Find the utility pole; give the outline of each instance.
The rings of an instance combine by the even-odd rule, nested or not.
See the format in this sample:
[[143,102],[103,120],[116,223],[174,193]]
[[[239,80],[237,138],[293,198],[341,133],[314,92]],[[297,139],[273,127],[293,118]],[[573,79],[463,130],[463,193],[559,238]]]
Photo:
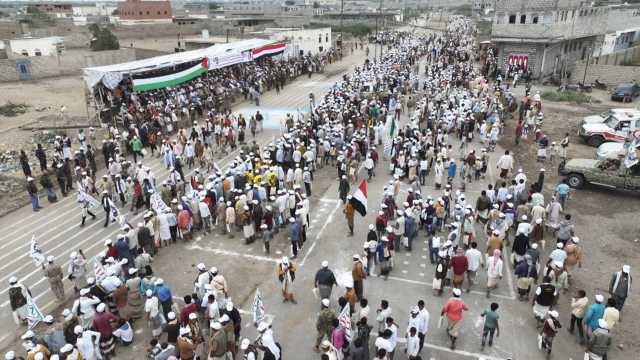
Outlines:
[[344,0],[341,0],[340,20],[340,56],[342,59],[343,53],[343,45],[344,41],[343,36],[343,25],[344,5]]
[[589,47],[587,49],[587,57],[584,72],[582,84],[584,87],[586,80],[587,72],[590,60],[592,49],[593,48]]
[[[382,60],[383,52],[383,42],[381,37],[380,44],[380,60]],[[379,5],[379,7],[378,18],[382,16],[382,6],[383,0],[380,0]],[[383,31],[384,27],[384,17],[382,17],[381,20],[382,22],[381,27],[381,31]],[[376,30],[376,37],[378,35]]]

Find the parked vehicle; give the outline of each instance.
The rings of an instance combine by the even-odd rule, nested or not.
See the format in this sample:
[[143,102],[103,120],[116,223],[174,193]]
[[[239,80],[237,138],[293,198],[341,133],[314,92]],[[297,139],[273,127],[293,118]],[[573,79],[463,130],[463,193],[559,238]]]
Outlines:
[[623,115],[618,114],[614,114],[608,117],[602,122],[593,122],[583,123],[580,128],[579,133],[580,137],[591,146],[597,147],[606,142],[624,142],[629,136],[636,137],[640,134],[640,116],[637,116],[637,110],[625,112]]
[[591,115],[583,117],[582,121],[580,125],[591,123],[602,123],[606,121],[612,117],[619,119],[640,119],[640,110],[632,108],[614,108],[597,115]]
[[615,142],[605,142],[598,147],[596,153],[596,157],[598,160],[611,159],[615,159],[623,156],[627,154],[629,146],[633,146],[636,151],[640,151],[640,142],[631,143],[627,142],[623,143]]
[[628,83],[624,84],[619,84],[613,91],[611,97],[611,101],[632,102],[640,93],[640,86],[632,83]]
[[619,189],[640,191],[640,162],[628,167],[622,159],[612,159],[599,160],[591,159],[570,159],[560,166],[559,173],[567,179],[567,184],[573,188],[579,189],[588,183]]

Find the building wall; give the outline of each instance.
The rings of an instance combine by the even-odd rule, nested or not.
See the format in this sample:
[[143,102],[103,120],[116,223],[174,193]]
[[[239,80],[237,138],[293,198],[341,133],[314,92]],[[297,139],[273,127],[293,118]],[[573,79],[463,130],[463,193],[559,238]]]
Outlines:
[[10,21],[0,21],[0,39],[9,39],[17,37],[22,35],[22,29],[20,25],[17,21],[12,20]]
[[569,39],[602,34],[606,31],[609,12],[609,7],[594,7],[580,6],[580,3],[572,0],[537,0],[531,1],[509,0],[499,0],[497,4],[492,30],[492,37],[523,38]]
[[270,36],[270,39],[278,41],[288,41],[289,43],[285,52],[285,56],[298,56],[300,51],[306,53],[317,54],[322,51],[325,51],[331,47],[333,43],[331,28],[327,27],[327,28],[310,29],[302,30],[288,30],[280,31]]
[[62,37],[48,37],[46,38],[19,39],[9,40],[12,54],[7,54],[10,58],[14,57],[33,56],[48,56],[57,55],[59,45],[61,51],[64,50],[64,45]]
[[572,70],[576,61],[589,57],[589,49],[593,50],[598,40],[597,36],[575,40],[568,40],[553,44],[527,43],[498,43],[497,46],[499,51],[498,66],[504,70],[510,56],[525,54],[528,56],[528,65],[534,78],[540,78],[554,74],[558,75]]
[[640,5],[625,5],[610,7],[608,14],[607,28],[606,30],[608,33],[627,29],[640,27]]
[[171,19],[172,17],[171,3],[168,1],[151,1],[129,0],[119,4],[120,19],[125,20],[162,20]]
[[[136,49],[128,48],[110,51],[90,52],[79,51],[66,53],[60,56],[42,57],[35,57],[16,59],[8,59],[0,60],[0,82],[27,80],[33,80],[51,77],[74,75],[80,75],[83,68],[87,67],[109,65],[136,60],[158,55],[163,53],[155,51],[140,51]],[[27,76],[19,72],[20,67],[25,68],[29,71]]]
[[589,63],[585,77],[585,72],[586,62],[577,62],[572,74],[571,81],[575,83],[585,81],[585,83],[593,83],[597,80],[610,86],[615,86],[622,83],[640,82],[640,66],[607,65]]

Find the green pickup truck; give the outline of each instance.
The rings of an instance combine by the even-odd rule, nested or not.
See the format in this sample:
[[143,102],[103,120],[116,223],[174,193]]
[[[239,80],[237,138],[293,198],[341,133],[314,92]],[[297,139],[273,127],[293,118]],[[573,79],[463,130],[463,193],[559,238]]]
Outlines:
[[559,166],[559,173],[566,178],[568,185],[578,189],[589,183],[619,189],[640,191],[640,163],[637,163],[629,168],[619,159],[606,159],[602,160],[586,159],[571,159]]

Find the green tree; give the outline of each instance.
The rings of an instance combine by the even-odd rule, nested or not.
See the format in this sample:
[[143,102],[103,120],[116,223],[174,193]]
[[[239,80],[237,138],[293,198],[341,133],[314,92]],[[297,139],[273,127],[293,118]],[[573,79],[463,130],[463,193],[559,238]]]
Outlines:
[[92,24],[89,28],[92,34],[91,45],[91,50],[95,51],[114,50],[119,49],[119,43],[117,37],[107,28],[102,28],[96,24]]

